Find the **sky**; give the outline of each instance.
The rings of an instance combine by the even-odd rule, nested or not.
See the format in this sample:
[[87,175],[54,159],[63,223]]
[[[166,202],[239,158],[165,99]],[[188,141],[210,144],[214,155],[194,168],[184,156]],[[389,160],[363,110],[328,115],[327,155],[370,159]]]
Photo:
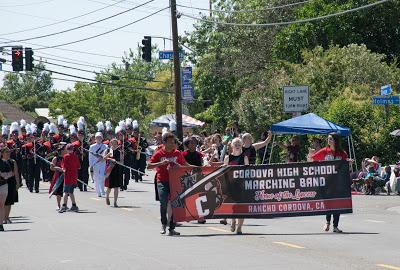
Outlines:
[[[169,5],[169,0],[154,0],[150,3],[111,19],[72,31],[38,39],[23,41],[19,40],[50,34],[90,23],[145,3],[151,0],[22,0],[18,1],[8,0],[0,0],[0,11],[2,19],[0,30],[0,46],[20,45],[33,48],[35,61],[40,59],[56,64],[85,69],[92,71],[98,71],[114,62],[121,63],[121,56],[131,48],[135,51],[145,35],[166,37],[171,38],[170,9],[165,10],[144,20],[112,33],[78,43],[55,48],[36,50],[34,49],[48,46],[62,44],[102,33],[137,20]],[[56,71],[94,79],[95,74],[47,64],[46,68]],[[178,21],[178,31],[181,36],[186,31],[192,31],[194,20],[182,16]],[[209,0],[177,0],[177,4],[205,8],[209,7]],[[172,50],[172,43],[167,40],[152,38],[152,45],[157,45],[159,49]],[[74,83],[54,79],[54,88],[61,90],[73,87]],[[34,30],[31,29],[58,22],[101,8],[105,8],[86,16]],[[200,14],[197,10],[178,7],[178,10],[194,16]],[[53,78],[75,79],[63,75],[53,74]],[[3,70],[12,71],[11,65],[3,65]],[[0,72],[0,86],[3,82],[4,72]],[[11,61],[11,55],[2,55],[1,57]],[[65,63],[59,60],[75,62],[80,64]],[[92,53],[106,55],[104,56],[90,55]],[[80,52],[66,51],[73,50]]]

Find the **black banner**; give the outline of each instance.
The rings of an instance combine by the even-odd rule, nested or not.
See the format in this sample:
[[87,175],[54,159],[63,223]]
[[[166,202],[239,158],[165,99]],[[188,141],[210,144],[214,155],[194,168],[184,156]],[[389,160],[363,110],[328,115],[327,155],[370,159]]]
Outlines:
[[209,219],[214,218],[266,218],[315,215],[323,215],[329,213],[352,213],[351,186],[348,161],[325,161],[323,162],[278,164],[251,166],[236,166],[192,168],[184,167],[175,168],[170,171],[170,179],[171,195],[174,217],[178,221],[185,221],[196,220],[201,217]]

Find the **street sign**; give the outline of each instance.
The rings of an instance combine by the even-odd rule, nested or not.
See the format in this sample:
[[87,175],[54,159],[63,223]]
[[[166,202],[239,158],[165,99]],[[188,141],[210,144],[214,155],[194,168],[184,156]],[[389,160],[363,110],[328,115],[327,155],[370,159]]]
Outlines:
[[391,86],[389,83],[388,85],[382,86],[381,89],[381,94],[382,96],[386,95],[390,95],[392,90],[391,87]]
[[288,113],[299,112],[303,112],[308,110],[309,108],[309,87],[307,86],[284,86],[283,88],[284,96],[283,94],[284,101],[283,99],[284,112]]
[[372,97],[373,105],[400,105],[400,96],[374,96]]
[[189,103],[193,102],[194,95],[193,91],[192,74],[192,67],[183,67],[181,73],[181,84],[182,98],[183,102]]
[[[173,51],[171,50],[168,50],[164,51],[159,51],[159,60],[173,60]],[[184,51],[180,51],[179,56],[181,60],[184,58]]]

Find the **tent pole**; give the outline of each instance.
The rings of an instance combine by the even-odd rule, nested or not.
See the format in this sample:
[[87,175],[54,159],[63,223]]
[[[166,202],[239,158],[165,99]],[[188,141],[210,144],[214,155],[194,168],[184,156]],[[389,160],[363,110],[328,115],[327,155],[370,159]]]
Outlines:
[[[347,135],[348,148],[349,158],[352,159],[352,152],[350,140],[351,140],[349,135],[348,137]],[[353,165],[352,163],[350,164],[351,172],[355,171],[353,169]]]
[[265,159],[268,147],[269,143],[265,146],[265,148],[263,156],[262,163],[260,164],[264,164]]
[[274,134],[272,143],[271,147],[271,151],[269,159],[269,164],[271,164],[272,155],[275,141],[275,138],[276,134],[275,136]]
[[350,136],[351,138],[351,143],[353,152],[353,156],[356,168],[356,171],[358,171],[358,167],[355,153],[354,145],[354,141],[352,135]]

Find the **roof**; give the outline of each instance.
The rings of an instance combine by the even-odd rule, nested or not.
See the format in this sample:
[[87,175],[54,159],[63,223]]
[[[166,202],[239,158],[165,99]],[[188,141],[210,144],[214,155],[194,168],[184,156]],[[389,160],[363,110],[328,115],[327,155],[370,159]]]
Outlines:
[[[162,127],[169,127],[169,124],[171,120],[175,121],[175,114],[167,114],[159,117],[153,120],[150,124],[150,125]],[[202,127],[205,123],[189,116],[182,114],[182,121],[183,127],[188,128],[193,128]]]
[[44,117],[48,119],[52,122],[55,120],[50,116],[50,112],[49,108],[37,108],[36,107],[35,112],[38,116]]
[[22,109],[19,107],[15,105],[13,105],[3,100],[0,100],[0,112],[4,117],[6,121],[12,122],[16,121],[18,122],[22,119],[26,120],[28,122],[33,122],[35,119],[30,113],[26,112]]
[[311,113],[304,115],[300,116],[272,125],[271,130],[274,134],[295,134],[299,135],[312,134],[326,134],[335,133],[341,136],[347,136],[351,135],[351,131],[348,127],[343,127],[327,120],[313,113]]

